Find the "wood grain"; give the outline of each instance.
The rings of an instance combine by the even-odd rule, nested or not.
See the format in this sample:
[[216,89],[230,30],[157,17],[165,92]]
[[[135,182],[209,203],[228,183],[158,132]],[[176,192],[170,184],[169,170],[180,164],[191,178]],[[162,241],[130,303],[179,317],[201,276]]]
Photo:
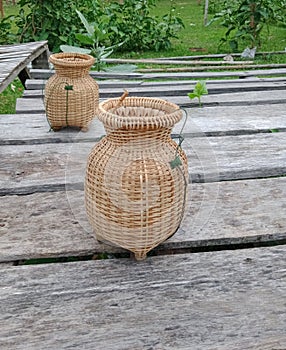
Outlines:
[[[189,185],[189,190],[185,216],[177,233],[157,248],[159,250],[195,248],[200,247],[206,249],[211,246],[230,246],[238,244],[257,244],[268,243],[286,240],[286,177],[281,178],[253,180]],[[20,196],[1,196],[0,209],[1,226],[0,231],[0,261],[11,261],[35,258],[89,255],[105,251],[111,252],[123,250],[99,243],[94,237],[86,216],[84,202],[84,191],[62,191],[39,193]]]
[[[264,132],[270,132],[270,130],[276,130],[285,131],[286,127],[285,110],[285,104],[275,104],[271,105],[257,105],[254,109],[247,106],[227,106],[207,107],[199,108],[195,107],[186,109],[188,118],[182,133],[187,137],[235,135]],[[93,120],[87,132],[79,132],[79,130],[70,128],[61,130],[60,132],[49,132],[50,128],[44,113],[39,114],[30,114],[2,115],[0,119],[0,144],[20,144],[53,143],[81,141],[97,141],[105,132],[102,123],[96,118]],[[173,133],[180,133],[184,120],[183,120],[175,126]],[[21,128],[17,127],[21,124]]]
[[[27,80],[33,90],[17,101],[17,115],[0,116],[0,272],[0,348],[12,350],[80,349],[141,350],[286,350],[286,184],[285,81],[286,69],[255,70],[248,71],[152,73],[118,74],[92,71],[92,76],[100,82],[101,100],[117,94],[121,96],[124,86],[133,94],[162,97],[187,109],[188,118],[184,131],[183,147],[188,155],[190,175],[185,214],[177,233],[154,249],[154,255],[139,263],[129,259],[115,258],[114,253],[124,253],[123,249],[98,242],[95,238],[85,213],[83,184],[87,155],[92,147],[105,132],[102,125],[96,118],[86,133],[67,129],[51,133],[45,116],[42,95],[44,81]],[[198,79],[213,79],[208,83],[209,95],[202,97],[203,109],[186,95]],[[20,58],[1,45],[0,56],[9,69]],[[52,74],[51,70],[32,70],[33,75],[45,80]],[[59,261],[98,259],[104,251],[110,259],[60,263]],[[41,265],[20,265],[25,262],[36,263],[32,259],[40,259]],[[173,134],[180,133],[182,122],[173,130]],[[234,249],[251,246],[260,248],[239,250]]]
[[[280,133],[231,136],[185,138],[183,146],[188,158],[189,174],[190,182],[212,182],[225,180],[257,178],[286,175],[286,150],[284,146],[286,139],[286,133]],[[63,188],[67,185],[83,186],[86,165],[88,156],[95,142],[78,142],[76,143],[55,143],[24,145],[7,145],[1,146],[0,188],[0,195],[11,194],[25,194],[50,190],[53,191],[57,188]]]
[[[286,80],[286,76],[276,77],[251,77],[253,76],[242,79],[233,78],[226,80],[221,79],[207,80],[207,87],[213,87],[219,85],[226,88],[235,85],[239,84],[243,90],[243,87],[253,83],[260,84],[261,87],[265,82],[266,84],[275,83],[283,84]],[[97,80],[100,89],[102,89],[110,87],[115,88],[127,88],[139,86],[143,87],[166,86],[170,86],[170,81],[166,80],[151,81],[137,80],[111,79],[113,80]],[[44,87],[47,80],[54,72],[50,72],[49,76],[45,75],[46,70],[39,70],[36,75],[37,79],[35,77],[34,70],[30,70],[33,79],[28,79],[26,84],[28,91],[23,92],[26,97],[34,90],[38,91],[43,93]],[[172,80],[172,84],[176,84],[176,86],[186,86],[193,87],[199,80],[181,79],[183,80]],[[93,75],[92,70],[89,74]]]
[[[94,71],[90,74],[96,79],[119,79],[134,80],[132,79],[154,80],[189,79],[230,78],[240,78],[257,77],[280,76],[285,77],[286,73],[286,68],[275,69],[260,69],[224,71],[214,72],[209,72],[205,71],[201,72],[177,72],[155,73],[141,73],[137,72],[129,73],[99,72]],[[32,69],[31,73],[34,78],[45,79],[49,77],[54,73],[52,70],[36,69]]]
[[[176,90],[174,91],[172,83],[168,82],[168,85],[161,82],[158,84],[143,83],[133,84],[118,84],[113,86],[111,85],[99,84],[101,98],[107,98],[118,97],[118,94],[125,89],[128,89],[130,95],[133,96],[158,96],[156,95],[165,96],[186,95],[194,90],[196,82],[190,82],[187,84],[176,84]],[[227,93],[236,93],[240,92],[257,91],[286,90],[286,82],[284,81],[268,82],[250,82],[244,84],[231,82],[231,83],[223,82],[225,83],[217,84],[207,83],[208,95]],[[32,85],[30,81],[29,90],[25,91],[23,96],[26,98],[35,98],[42,97],[44,93],[44,85],[36,84]],[[31,91],[31,87],[35,88]]]
[[286,246],[277,247],[158,257],[148,258],[145,262],[137,263],[128,259],[94,261],[60,264],[48,264],[29,266],[8,267],[1,271],[0,306],[0,342],[4,349],[69,349],[144,350],[148,349],[161,350],[190,350],[227,350],[269,350],[286,348],[286,310],[285,305],[286,283],[285,257]]
[[[202,100],[203,106],[248,106],[249,108],[254,105],[277,104],[286,103],[286,95],[285,90],[263,91],[255,91],[235,93],[228,93],[209,95],[203,96]],[[16,113],[43,113],[45,109],[44,106],[43,99],[39,97],[40,98],[18,98],[16,104]],[[194,107],[198,107],[198,102],[190,100],[187,95],[169,96],[166,99],[166,95],[157,90],[156,94],[152,96],[164,99],[177,104],[181,107],[189,108]],[[117,90],[117,97],[122,96],[122,90]],[[149,97],[149,93],[147,92],[141,96]],[[100,102],[104,99],[100,98]]]
[[46,53],[46,60],[48,56],[48,48],[47,41],[39,41],[41,42],[36,42],[17,45],[7,45],[1,46],[0,51],[0,68],[1,72],[0,81],[0,93],[19,75],[22,70],[26,68],[28,64],[44,53]]

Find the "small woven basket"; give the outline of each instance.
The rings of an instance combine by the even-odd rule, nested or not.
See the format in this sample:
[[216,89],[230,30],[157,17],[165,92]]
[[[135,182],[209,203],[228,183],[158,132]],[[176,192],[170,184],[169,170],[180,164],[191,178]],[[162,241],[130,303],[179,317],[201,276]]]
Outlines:
[[55,73],[47,82],[45,88],[45,99],[44,99],[47,117],[52,129],[56,130],[68,126],[77,127],[86,129],[96,114],[99,100],[99,92],[98,85],[94,79],[89,75],[90,68],[94,64],[95,60],[92,56],[86,54],[72,53],[58,53],[50,56],[49,61],[54,65]]
[[[182,112],[177,105],[168,102],[160,99],[139,97],[128,97],[124,99],[110,99],[99,104],[99,113],[98,118],[103,122],[107,135],[97,143],[90,153],[87,164],[85,184],[85,198],[87,215],[98,240],[108,242],[122,247],[134,253],[137,260],[144,259],[147,253],[176,232],[182,220],[186,198],[186,187],[188,176],[186,155],[170,137],[172,126],[182,118]],[[172,167],[172,162],[176,157],[179,162],[178,166]]]

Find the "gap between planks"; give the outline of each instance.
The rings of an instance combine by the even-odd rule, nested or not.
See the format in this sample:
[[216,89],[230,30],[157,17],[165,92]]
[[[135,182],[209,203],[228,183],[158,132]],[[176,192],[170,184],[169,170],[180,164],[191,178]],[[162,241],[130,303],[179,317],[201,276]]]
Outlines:
[[[286,220],[285,209],[286,187],[286,177],[268,179],[246,180],[216,183],[194,184],[189,185],[189,190],[185,216],[177,233],[154,250],[160,252],[176,250],[180,252],[184,250],[192,251],[197,250],[219,249],[223,247],[236,247],[270,244],[285,243],[286,237]],[[0,206],[0,215],[2,219],[0,249],[0,261],[14,261],[46,258],[86,256],[104,252],[115,253],[127,252],[125,250],[98,242],[94,237],[85,212],[84,197],[84,191],[67,189],[62,191],[37,193],[21,196],[8,195],[1,197]]]
[[1,287],[0,292],[2,324],[0,330],[0,341],[3,348],[28,349],[43,350],[49,348],[58,349],[83,347],[87,350],[97,348],[109,350],[144,350],[148,349],[209,350],[281,350],[286,348],[285,328],[286,324],[285,293],[286,285],[284,260],[286,252],[286,246],[276,247],[158,257],[149,258],[145,261],[138,263],[125,259],[81,262],[11,267],[1,271]]

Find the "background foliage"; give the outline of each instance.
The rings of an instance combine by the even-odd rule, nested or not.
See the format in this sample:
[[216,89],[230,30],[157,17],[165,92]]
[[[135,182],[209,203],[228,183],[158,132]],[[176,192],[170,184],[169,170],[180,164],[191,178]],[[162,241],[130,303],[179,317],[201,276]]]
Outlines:
[[234,2],[227,0],[220,3],[221,10],[215,12],[215,16],[211,22],[219,20],[222,25],[226,28],[225,36],[221,38],[221,44],[228,43],[233,51],[238,51],[239,46],[247,46],[251,48],[255,47],[260,48],[262,43],[262,33],[265,26],[269,32],[270,25],[280,25],[286,27],[286,0],[239,0]]
[[58,52],[61,44],[73,45],[77,45],[76,34],[84,30],[79,20],[77,20],[76,9],[82,12],[90,22],[96,22],[100,19],[101,23],[108,35],[106,41],[101,44],[109,45],[124,41],[124,45],[119,48],[123,51],[132,50],[153,50],[157,51],[167,49],[172,45],[170,39],[176,37],[177,33],[183,26],[183,21],[174,15],[171,7],[169,5],[169,11],[161,17],[151,15],[151,10],[156,4],[156,0],[125,0],[122,4],[114,0],[110,1],[98,0],[66,0],[62,2],[57,0],[19,0],[20,12],[15,18],[15,23],[19,30],[16,34],[19,42],[25,42],[43,40],[48,40],[50,48],[53,52]]
[[[17,6],[4,2],[6,18],[0,21],[0,44],[6,44],[18,42],[20,36],[23,41],[40,40],[50,35],[53,47],[59,47],[60,43],[73,44],[76,32],[86,31],[76,14],[68,15],[77,8],[85,14],[91,22],[99,19],[95,15],[95,6],[101,15],[110,16],[104,6],[100,7],[101,3],[108,4],[109,11],[111,11],[111,4],[114,0],[93,1],[89,0],[65,0],[64,2],[52,0],[18,0]],[[209,26],[204,26],[204,1],[199,5],[197,0],[156,0],[156,6],[154,1],[147,2],[149,16],[158,20],[158,26],[160,27],[164,17],[170,14],[175,18],[183,19],[184,27],[175,33],[176,37],[168,37],[166,48],[159,53],[155,48],[149,47],[147,34],[144,35],[144,45],[148,46],[147,51],[133,45],[132,40],[138,41],[142,39],[131,39],[132,47],[126,47],[127,51],[115,52],[111,55],[123,58],[149,58],[161,56],[189,56],[201,54],[226,53],[233,53],[231,46],[226,42],[223,46],[219,46],[221,38],[225,38],[226,28],[222,24],[223,18],[214,22]],[[286,28],[284,24],[271,21],[260,31],[261,44],[260,51],[284,51],[286,47]],[[21,93],[22,89],[20,81],[15,81],[13,85],[0,94],[0,113],[15,113],[15,100]],[[238,4],[242,0],[209,0],[209,20],[224,9]],[[269,63],[286,63],[286,54],[278,55],[270,54],[255,57],[255,61],[262,64]],[[132,37],[132,29],[124,19],[123,13],[118,10],[117,17],[107,18],[107,23],[111,24],[118,18],[118,29],[124,24],[128,27],[125,36]],[[271,3],[280,6],[277,14],[286,19],[286,11],[285,0],[272,0]],[[113,40],[120,41],[122,37],[121,31],[113,28]],[[248,44],[240,39],[240,44],[242,48]],[[38,17],[44,10],[46,18]],[[63,28],[59,39],[58,28]],[[22,27],[17,27],[16,20]],[[131,3],[139,2],[127,0]],[[137,15],[140,19],[140,10]],[[45,24],[46,19],[50,25]],[[41,6],[38,10],[36,5]],[[46,27],[46,32],[42,29]],[[110,45],[107,41],[106,46]]]

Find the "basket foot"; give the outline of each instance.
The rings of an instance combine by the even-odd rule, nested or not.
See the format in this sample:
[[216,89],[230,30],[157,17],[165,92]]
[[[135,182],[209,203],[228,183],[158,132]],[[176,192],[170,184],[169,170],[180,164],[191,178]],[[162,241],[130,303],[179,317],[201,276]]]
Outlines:
[[145,260],[147,256],[146,252],[135,252],[134,254],[135,260],[140,261]]
[[81,131],[83,132],[87,132],[89,129],[89,127],[87,126],[83,127],[81,127]]
[[62,129],[62,126],[51,126],[51,129],[55,132],[56,132]]

